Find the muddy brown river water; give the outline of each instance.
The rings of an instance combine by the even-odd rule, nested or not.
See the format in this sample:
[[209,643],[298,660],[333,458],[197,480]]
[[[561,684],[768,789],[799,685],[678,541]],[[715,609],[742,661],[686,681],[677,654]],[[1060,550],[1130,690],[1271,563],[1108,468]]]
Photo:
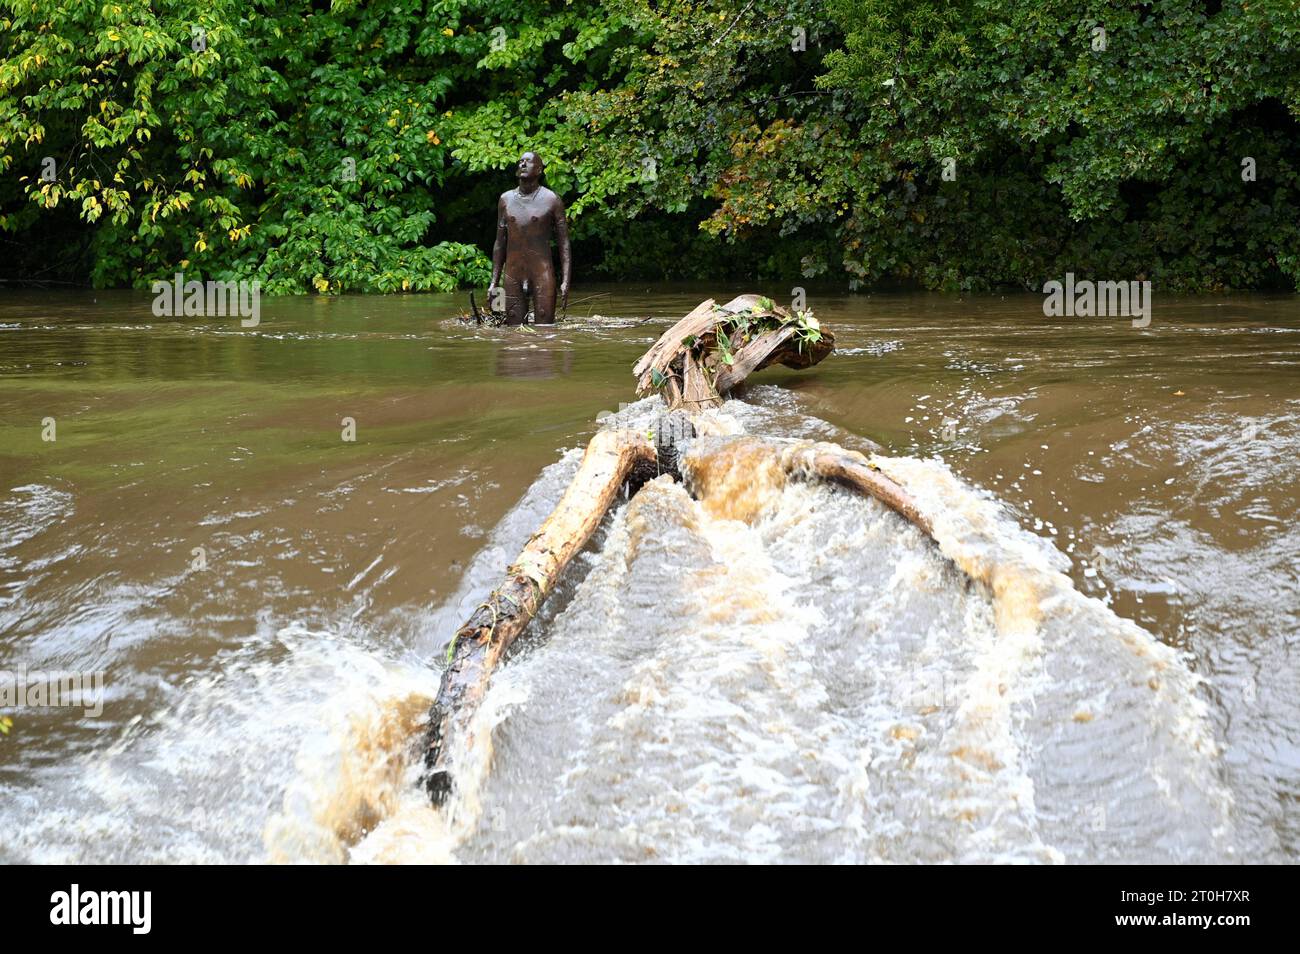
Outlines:
[[[611,514],[493,685],[479,718],[478,759],[448,810],[434,813],[420,795],[411,756],[446,641],[558,499],[603,411],[638,428],[653,420],[653,402],[633,403],[631,365],[666,326],[704,298],[780,288],[583,286],[567,323],[538,333],[458,326],[459,295],[264,299],[257,329],[223,318],[155,319],[147,294],[7,292],[0,299],[0,671],[103,671],[104,709],[7,707],[13,727],[0,741],[0,861],[1290,861],[1300,852],[1300,302],[1294,295],[1156,299],[1148,328],[1117,318],[1044,318],[1041,296],[846,295],[809,289],[809,305],[837,335],[837,352],[812,371],[765,370],[726,411],[742,431],[880,447],[899,477],[944,515],[938,549],[877,505],[825,488],[754,478],[711,505],[660,481]],[[1002,560],[1018,568],[997,592],[964,575]]]

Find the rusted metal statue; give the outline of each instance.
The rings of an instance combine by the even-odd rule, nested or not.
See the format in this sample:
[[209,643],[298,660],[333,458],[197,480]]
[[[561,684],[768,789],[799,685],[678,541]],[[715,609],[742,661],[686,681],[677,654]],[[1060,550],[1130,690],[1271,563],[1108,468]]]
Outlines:
[[562,305],[567,308],[571,276],[571,251],[564,205],[554,192],[539,183],[544,167],[540,157],[532,151],[523,153],[517,164],[519,187],[503,193],[498,202],[496,238],[493,251],[493,271],[487,299],[492,310],[505,312],[507,325],[523,324],[528,311],[528,299],[532,298],[535,323],[553,323],[555,319],[557,288],[551,245],[553,236],[559,246],[561,270],[558,292]]

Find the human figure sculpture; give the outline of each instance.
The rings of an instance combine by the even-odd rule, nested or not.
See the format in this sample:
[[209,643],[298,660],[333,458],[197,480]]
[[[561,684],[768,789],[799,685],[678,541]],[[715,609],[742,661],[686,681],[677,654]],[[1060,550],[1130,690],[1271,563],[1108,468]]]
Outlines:
[[558,292],[563,306],[567,308],[571,274],[571,252],[564,206],[559,197],[539,182],[544,169],[542,159],[532,151],[523,153],[517,164],[518,188],[503,193],[498,201],[496,238],[493,250],[493,267],[488,299],[492,311],[504,311],[508,325],[522,325],[528,312],[528,299],[532,299],[535,322],[549,324],[555,321],[557,289],[551,245],[553,235],[559,246],[561,270]]

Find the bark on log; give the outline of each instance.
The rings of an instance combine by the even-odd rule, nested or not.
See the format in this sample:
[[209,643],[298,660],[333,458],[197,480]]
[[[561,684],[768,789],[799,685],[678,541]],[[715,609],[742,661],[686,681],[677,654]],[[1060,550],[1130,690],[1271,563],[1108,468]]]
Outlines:
[[692,412],[720,406],[724,402],[710,381],[705,367],[697,361],[691,350],[686,350],[682,355],[683,381],[679,399],[668,401],[670,409],[679,405],[686,410]]
[[801,349],[794,337],[796,329],[791,325],[763,333],[733,353],[733,365],[721,367],[714,383],[718,394],[727,394],[750,374],[774,364],[778,364],[797,369],[807,368],[819,362],[832,352],[834,345],[834,337],[830,332],[823,330],[821,340]]
[[[912,496],[900,485],[872,465],[865,455],[828,442],[788,441],[751,435],[713,437],[702,433],[702,440],[694,445],[682,468],[693,493],[707,498],[721,473],[729,473],[741,466],[748,474],[764,462],[753,453],[768,457],[788,479],[819,480],[835,483],[864,496],[872,497],[913,524],[930,538],[934,539],[933,525]],[[735,486],[724,480],[722,487]]]
[[453,637],[450,662],[443,675],[437,697],[431,709],[425,780],[431,799],[440,804],[453,786],[451,750],[458,736],[463,736],[488,686],[490,676],[509,647],[530,622],[572,558],[583,548],[635,468],[655,465],[656,452],[645,435],[632,430],[600,431],[589,444],[577,473],[556,508],[529,541],[500,584]]
[[639,394],[652,388],[652,372],[656,370],[667,377],[671,375],[669,366],[679,353],[682,340],[693,335],[698,336],[713,328],[715,299],[707,299],[663,333],[656,343],[639,359],[633,370],[638,379],[637,389]]
[[[729,365],[722,361],[718,347],[718,324],[725,320],[725,314],[737,315],[748,311],[783,322],[792,322],[789,312],[753,294],[744,294],[718,307],[712,298],[703,302],[665,332],[634,366],[638,395],[658,388],[667,406],[695,411],[720,406],[726,394],[753,372],[777,363],[797,369],[806,368],[819,362],[834,349],[834,336],[823,329],[819,341],[808,343],[798,336],[798,328],[792,323],[768,330],[734,347]],[[687,347],[684,341],[694,338],[696,344]]]
[[819,442],[808,446],[802,446],[784,456],[782,462],[789,474],[812,474],[822,479],[845,486],[863,495],[873,497],[915,525],[933,540],[934,532],[932,523],[905,489],[873,466],[864,455],[831,443]]

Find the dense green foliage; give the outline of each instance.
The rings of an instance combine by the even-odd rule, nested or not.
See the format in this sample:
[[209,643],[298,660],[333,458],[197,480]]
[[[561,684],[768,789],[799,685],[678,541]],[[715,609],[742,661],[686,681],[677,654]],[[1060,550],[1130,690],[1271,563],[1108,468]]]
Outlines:
[[[527,147],[544,156],[548,182],[568,203],[581,278],[729,277],[916,281],[928,287],[1034,286],[1067,270],[1114,279],[1150,278],[1163,288],[1211,289],[1295,284],[1300,277],[1300,8],[1291,0],[1074,4],[1053,0],[708,0],[678,3],[643,0],[317,0],[0,0],[0,227],[8,276],[89,278],[97,285],[143,284],[177,270],[209,278],[260,278],[269,292],[451,288],[486,281],[496,194],[512,185],[511,163]],[[1245,158],[1254,161],[1255,181],[1242,180]]]

